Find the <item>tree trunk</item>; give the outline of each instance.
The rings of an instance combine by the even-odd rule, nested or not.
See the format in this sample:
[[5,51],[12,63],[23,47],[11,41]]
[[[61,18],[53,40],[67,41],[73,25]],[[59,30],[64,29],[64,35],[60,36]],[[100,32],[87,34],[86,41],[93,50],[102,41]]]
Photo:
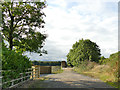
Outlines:
[[12,51],[13,47],[13,30],[14,32],[13,27],[14,18],[15,17],[11,16],[11,23],[9,35],[9,47]]
[[13,48],[13,44],[12,37],[10,37],[9,46],[9,47],[12,51]]

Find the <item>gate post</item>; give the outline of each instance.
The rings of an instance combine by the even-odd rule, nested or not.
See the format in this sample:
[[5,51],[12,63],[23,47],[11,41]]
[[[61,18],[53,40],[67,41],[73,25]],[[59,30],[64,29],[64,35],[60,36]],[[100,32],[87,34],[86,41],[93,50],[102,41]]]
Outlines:
[[39,74],[38,72],[39,75],[39,79],[40,77],[40,64],[39,67]]

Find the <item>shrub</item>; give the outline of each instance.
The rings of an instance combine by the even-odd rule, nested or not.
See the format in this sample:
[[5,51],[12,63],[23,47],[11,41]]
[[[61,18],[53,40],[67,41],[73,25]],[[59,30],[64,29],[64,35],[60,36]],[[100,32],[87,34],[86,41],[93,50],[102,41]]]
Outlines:
[[[18,74],[23,73],[27,70],[26,69],[31,67],[31,62],[30,62],[28,57],[27,56],[23,56],[22,53],[17,53],[14,51],[8,50],[8,47],[7,49],[4,45],[2,48],[2,71],[3,69],[2,73],[3,79],[2,80],[3,82],[13,80],[11,79],[15,79],[19,77],[20,75]],[[6,85],[2,87],[4,87],[4,88],[8,86]]]
[[94,69],[94,67],[97,63],[86,60],[84,61],[83,61],[79,64],[77,68],[79,72],[82,72],[91,70],[93,67]]
[[23,56],[21,53],[17,53],[14,51],[9,50],[5,47],[3,45],[2,56],[2,69],[5,70],[15,70],[23,72],[24,70],[30,67],[31,67],[31,62],[30,62],[28,57],[27,56]]
[[119,63],[118,59],[119,60],[118,56],[120,55],[120,52],[115,53],[111,54],[109,58],[101,60],[100,63],[104,65],[105,64],[111,67],[107,70],[111,72],[108,73],[113,73],[114,76],[116,80],[117,81],[120,76],[119,75],[119,68],[118,61]]

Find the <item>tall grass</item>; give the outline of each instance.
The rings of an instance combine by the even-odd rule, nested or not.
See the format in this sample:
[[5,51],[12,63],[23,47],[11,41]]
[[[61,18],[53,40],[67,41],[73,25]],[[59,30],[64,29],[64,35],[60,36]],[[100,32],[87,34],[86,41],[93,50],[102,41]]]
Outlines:
[[74,72],[75,71],[79,73],[94,77],[94,78],[98,78],[105,82],[106,82],[112,86],[117,87],[117,89],[120,85],[120,81],[119,77],[120,79],[119,71],[120,73],[119,69],[120,71],[118,60],[119,60],[118,56],[120,53],[120,52],[116,52],[118,53],[111,54],[109,58],[102,60],[101,59],[99,63],[98,63],[87,61],[82,62],[79,66],[74,68]]

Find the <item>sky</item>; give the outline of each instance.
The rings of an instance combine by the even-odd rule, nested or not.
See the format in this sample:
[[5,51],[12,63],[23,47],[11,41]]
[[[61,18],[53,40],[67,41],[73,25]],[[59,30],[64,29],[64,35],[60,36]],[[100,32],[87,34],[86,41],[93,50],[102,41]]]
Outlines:
[[101,50],[101,54],[107,58],[109,57],[109,55],[118,51],[118,0],[46,0],[48,5],[44,10],[43,8],[43,10],[46,15],[45,19],[46,25],[45,23],[45,28],[43,29],[48,36],[46,40],[45,44],[43,48],[48,51],[48,54],[47,55],[43,54],[43,56],[39,56],[39,54],[31,53],[33,54],[27,53],[26,54],[31,60],[52,61],[62,61],[67,60],[66,56],[74,43],[77,41],[78,41],[83,38],[84,39],[89,39],[97,44]]

